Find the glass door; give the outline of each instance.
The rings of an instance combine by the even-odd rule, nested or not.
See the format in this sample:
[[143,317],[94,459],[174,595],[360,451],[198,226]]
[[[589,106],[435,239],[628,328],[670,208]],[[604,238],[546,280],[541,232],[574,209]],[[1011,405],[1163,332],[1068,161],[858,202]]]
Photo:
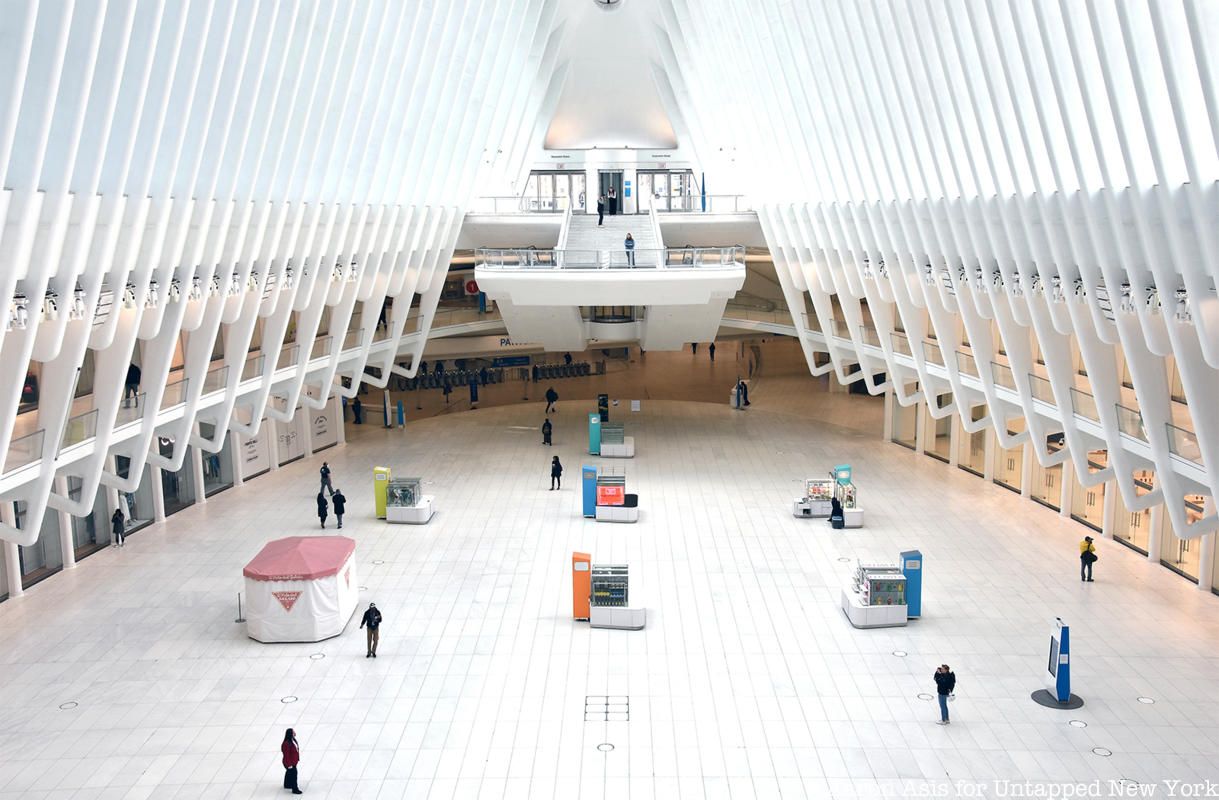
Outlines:
[[[1104,502],[1107,483],[1102,483],[1085,488],[1072,471],[1074,483],[1072,494],[1071,518],[1097,531],[1102,531]],[[1099,450],[1088,452],[1088,465],[1089,473],[1094,473],[1104,469],[1107,465],[1107,451]]]

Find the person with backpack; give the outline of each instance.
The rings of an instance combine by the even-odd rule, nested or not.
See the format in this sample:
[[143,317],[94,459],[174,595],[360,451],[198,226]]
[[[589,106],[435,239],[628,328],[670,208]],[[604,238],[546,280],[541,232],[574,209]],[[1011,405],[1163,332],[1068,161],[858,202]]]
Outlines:
[[955,675],[947,664],[943,664],[935,670],[933,677],[937,688],[937,696],[941,714],[941,720],[936,723],[944,726],[950,724],[948,708],[948,701],[954,697],[955,683]]
[[551,490],[561,489],[561,477],[563,468],[557,455],[552,457],[551,468],[550,472],[551,478]]
[[557,392],[552,385],[545,393],[545,398],[547,402],[545,413],[549,414],[551,412],[552,408],[559,398]]
[[345,512],[345,497],[340,490],[335,490],[334,494],[330,497],[333,504],[333,508],[337,521],[337,526],[340,530],[343,526],[343,516]]
[[845,526],[845,519],[842,504],[836,496],[831,498],[831,513],[829,518],[832,528],[837,529],[843,529]]
[[543,444],[547,446],[552,446],[552,422],[547,418],[544,422],[541,429],[543,436]]
[[1080,544],[1080,569],[1081,581],[1086,582],[1092,582],[1093,578],[1092,573],[1093,565],[1098,559],[1092,536],[1085,536],[1083,541]]

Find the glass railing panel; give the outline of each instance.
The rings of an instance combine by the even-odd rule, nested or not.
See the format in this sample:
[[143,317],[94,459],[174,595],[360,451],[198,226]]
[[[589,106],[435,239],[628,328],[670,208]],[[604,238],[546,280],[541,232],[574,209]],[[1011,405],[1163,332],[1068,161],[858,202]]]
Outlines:
[[329,357],[334,340],[334,336],[329,335],[319,337],[315,338],[310,349],[309,360],[312,360]]
[[955,354],[958,373],[980,378],[975,359],[971,354],[956,350]]
[[1030,373],[1028,376],[1030,387],[1030,391],[1034,399],[1044,402],[1051,405],[1056,405],[1056,400],[1053,393],[1051,382],[1045,377]]
[[945,366],[942,352],[937,342],[924,341],[921,344],[925,362],[935,364],[941,366]]
[[1181,428],[1170,423],[1166,423],[1166,428],[1168,435],[1169,450],[1172,455],[1195,464],[1202,466],[1202,458],[1200,448],[1196,434],[1192,431]]
[[1119,404],[1115,404],[1119,431],[1124,435],[1144,442],[1148,441],[1142,417],[1140,412]]
[[262,376],[265,365],[265,355],[261,353],[250,353],[246,358],[242,367],[240,378],[241,382],[252,380]]
[[1071,387],[1070,393],[1073,415],[1081,417],[1090,420],[1099,424],[1100,420],[1099,411],[1094,396],[1090,394]]
[[860,334],[862,343],[878,348],[882,347],[881,339],[879,333],[875,327],[871,325],[864,324],[859,327]]
[[895,331],[890,333],[891,346],[894,353],[914,357],[909,339],[904,333]]
[[995,384],[1016,392],[1017,388],[1014,378],[1014,374],[1010,366],[993,361],[990,362],[991,368],[992,378]]
[[851,339],[851,327],[846,321],[834,318],[830,319],[830,327],[833,337],[850,341]]
[[594,250],[563,250],[556,253],[549,263],[543,265],[549,268],[560,267],[566,269],[598,269],[602,267],[601,252]]
[[299,352],[299,345],[293,343],[283,346],[279,353],[276,363],[276,370],[282,370],[293,366],[297,363]]
[[38,430],[11,441],[8,448],[3,466],[3,473],[6,474],[30,465],[41,459],[42,452],[45,435],[45,430]]
[[166,385],[159,409],[164,410],[185,403],[188,383],[188,379],[184,378],[173,383]]
[[228,373],[228,365],[219,365],[209,370],[204,377],[203,390],[204,395],[215,392],[222,391],[226,388]]
[[147,393],[142,391],[133,397],[125,397],[116,413],[115,428],[138,421],[142,418],[145,408]]
[[363,341],[364,331],[361,329],[355,329],[347,332],[343,339],[341,350],[346,351],[352,350],[360,347]]
[[[629,251],[624,249],[619,251],[611,250],[604,252],[606,266],[610,269],[656,269],[666,265],[667,250],[639,249]],[[565,269],[568,264],[564,264]]]
[[65,426],[60,448],[62,450],[79,444],[96,436],[98,413],[96,408],[69,419]]

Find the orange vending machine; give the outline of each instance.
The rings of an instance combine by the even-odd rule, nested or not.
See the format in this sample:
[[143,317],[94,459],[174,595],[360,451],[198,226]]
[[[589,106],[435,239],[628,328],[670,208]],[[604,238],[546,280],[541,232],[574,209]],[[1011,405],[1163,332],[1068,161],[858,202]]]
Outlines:
[[572,552],[573,608],[573,619],[578,620],[588,621],[590,617],[591,573],[591,555],[586,553]]

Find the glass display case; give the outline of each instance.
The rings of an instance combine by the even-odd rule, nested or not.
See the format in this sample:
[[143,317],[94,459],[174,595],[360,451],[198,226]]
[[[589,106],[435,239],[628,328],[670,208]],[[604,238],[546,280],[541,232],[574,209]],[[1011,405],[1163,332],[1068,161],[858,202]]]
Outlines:
[[831,479],[809,479],[805,481],[806,496],[809,501],[829,503],[834,494],[834,490],[835,482]]
[[861,593],[861,599],[864,605],[873,606],[906,606],[906,578],[903,574],[886,573],[869,573],[864,576]]
[[418,478],[390,479],[387,488],[387,507],[413,507],[418,505],[423,495],[422,488],[422,479]]

